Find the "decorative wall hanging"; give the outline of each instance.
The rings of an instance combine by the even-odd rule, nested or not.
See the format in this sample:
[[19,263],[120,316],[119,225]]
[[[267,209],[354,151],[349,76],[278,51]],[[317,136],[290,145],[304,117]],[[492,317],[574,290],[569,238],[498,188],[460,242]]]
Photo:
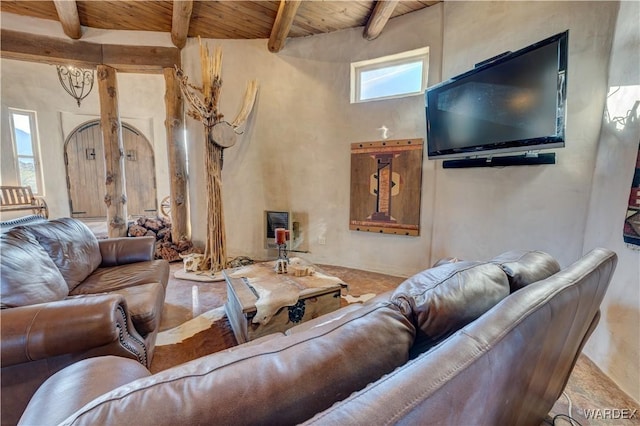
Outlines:
[[350,230],[414,236],[419,235],[423,139],[403,139],[401,140],[388,140],[377,142],[355,143],[351,144],[351,185]]
[[635,170],[631,186],[629,201],[624,227],[623,239],[628,246],[637,250],[640,249],[640,142],[639,144]]
[[223,164],[223,150],[234,145],[236,141],[236,131],[247,119],[253,107],[257,92],[257,84],[255,80],[248,82],[243,104],[234,121],[230,123],[225,121],[218,108],[222,83],[221,75],[222,51],[220,47],[216,47],[212,53],[199,39],[202,82],[202,87],[194,86],[188,82],[188,78],[180,68],[176,66],[176,73],[180,82],[180,87],[190,107],[187,114],[191,117],[203,123],[205,130],[205,154],[207,213],[207,232],[204,259],[198,269],[202,271],[209,271],[212,275],[225,268],[227,263],[225,230],[222,203],[221,172]]

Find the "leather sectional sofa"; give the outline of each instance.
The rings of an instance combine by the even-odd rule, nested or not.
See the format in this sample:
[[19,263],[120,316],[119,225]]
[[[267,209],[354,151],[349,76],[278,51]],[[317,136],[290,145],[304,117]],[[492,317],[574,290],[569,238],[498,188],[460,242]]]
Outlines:
[[139,363],[120,357],[108,356],[83,360],[55,374],[40,387],[21,418],[21,424],[105,425],[248,424],[319,424],[323,425],[402,424],[433,424],[540,425],[564,388],[578,355],[599,319],[599,307],[618,260],[614,252],[598,248],[563,270],[549,255],[539,252],[509,252],[489,262],[451,262],[425,271],[405,281],[395,291],[359,306],[352,305],[281,332],[153,374]]
[[0,340],[2,424],[15,424],[36,389],[53,373],[82,359],[104,355],[115,355],[133,360],[142,367],[150,365],[158,332],[170,267],[165,260],[153,260],[155,238],[118,238],[98,240],[86,225],[70,217],[48,221],[42,220],[11,228],[0,234],[0,276],[1,280],[0,309],[1,341]]

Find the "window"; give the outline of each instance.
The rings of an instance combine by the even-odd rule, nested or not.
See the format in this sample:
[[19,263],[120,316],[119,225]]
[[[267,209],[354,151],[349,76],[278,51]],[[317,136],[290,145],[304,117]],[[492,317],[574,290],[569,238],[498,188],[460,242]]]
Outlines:
[[428,70],[429,47],[423,48],[370,60],[351,63],[351,103],[365,102],[373,100],[395,98],[423,94],[426,89]]
[[18,181],[21,186],[30,186],[34,194],[43,195],[42,181],[41,177],[36,120],[36,113],[32,111],[17,110],[9,108],[13,144],[17,167]]

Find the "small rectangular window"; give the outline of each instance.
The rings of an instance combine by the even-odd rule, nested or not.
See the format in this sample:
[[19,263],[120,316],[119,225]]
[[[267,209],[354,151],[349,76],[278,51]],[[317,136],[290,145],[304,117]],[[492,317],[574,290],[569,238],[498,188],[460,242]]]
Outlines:
[[374,59],[351,63],[351,103],[356,103],[374,100],[394,98],[423,94],[426,89],[428,70],[429,47],[423,48]]
[[40,170],[40,161],[38,149],[38,142],[35,112],[12,109],[10,107],[11,126],[17,169],[19,185],[24,186],[30,186],[33,194],[43,195],[42,182]]

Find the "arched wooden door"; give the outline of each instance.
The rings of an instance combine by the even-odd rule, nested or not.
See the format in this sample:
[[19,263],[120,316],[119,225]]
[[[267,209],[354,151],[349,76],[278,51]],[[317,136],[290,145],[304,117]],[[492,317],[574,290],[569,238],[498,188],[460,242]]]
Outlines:
[[[99,121],[95,120],[81,125],[72,132],[65,143],[65,160],[67,176],[67,183],[72,217],[83,218],[106,218],[106,207],[104,203],[105,187],[105,173],[104,154]],[[153,216],[157,214],[157,205],[154,154],[151,144],[143,135],[130,125],[122,123],[123,142],[125,154],[125,172],[127,199],[127,211],[130,216]]]

